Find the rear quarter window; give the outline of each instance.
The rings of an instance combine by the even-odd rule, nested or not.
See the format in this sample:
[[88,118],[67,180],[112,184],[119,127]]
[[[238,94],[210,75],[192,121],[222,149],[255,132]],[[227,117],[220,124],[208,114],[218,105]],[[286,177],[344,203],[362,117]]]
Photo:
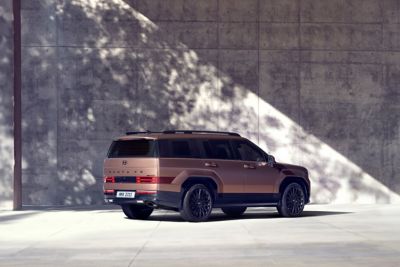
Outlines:
[[157,157],[158,153],[156,144],[156,140],[139,139],[141,140],[118,140],[113,142],[110,147],[108,154],[108,158],[113,158],[136,157]]
[[195,141],[194,140],[186,139],[178,139],[174,140],[159,140],[159,151],[160,157],[165,158],[199,158],[200,156],[198,152],[197,145]]

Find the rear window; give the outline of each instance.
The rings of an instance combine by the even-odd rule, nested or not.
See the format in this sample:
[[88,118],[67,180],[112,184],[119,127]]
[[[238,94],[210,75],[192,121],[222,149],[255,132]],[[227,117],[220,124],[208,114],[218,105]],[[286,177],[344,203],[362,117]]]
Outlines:
[[227,159],[225,160],[231,159],[235,159],[235,157],[231,148],[229,141],[225,140],[209,140],[205,141],[202,141],[202,143],[204,150],[206,158],[217,159]]
[[109,158],[138,157],[157,157],[156,140],[148,140],[144,139],[142,140],[121,140],[115,141],[111,144],[108,155]]

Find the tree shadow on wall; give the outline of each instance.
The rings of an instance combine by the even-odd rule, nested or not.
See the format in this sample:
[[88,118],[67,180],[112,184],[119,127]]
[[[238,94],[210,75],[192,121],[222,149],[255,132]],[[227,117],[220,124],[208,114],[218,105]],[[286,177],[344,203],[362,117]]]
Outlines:
[[[256,95],[257,90],[250,82],[228,74],[220,68],[219,57],[232,57],[229,51],[220,51],[207,43],[202,45],[210,49],[201,49],[193,40],[189,47],[187,34],[193,34],[193,29],[182,23],[154,23],[147,18],[135,1],[62,1],[40,6],[44,13],[55,13],[56,17],[50,24],[46,39],[30,39],[44,47],[25,47],[24,72],[29,74],[24,81],[24,192],[24,204],[59,204],[66,205],[102,203],[102,162],[111,139],[129,130],[198,129],[223,130],[237,131],[273,153],[279,159],[296,163],[301,162],[310,168],[314,184],[315,200],[322,202],[334,201],[343,195],[350,200],[357,200],[359,196],[370,195],[382,201],[389,201],[391,196],[387,190],[371,186],[375,180],[330,147],[304,131],[299,125]],[[206,35],[214,30],[210,24],[198,23],[196,30]],[[356,185],[348,190],[349,178],[358,177]],[[242,52],[244,57],[252,58],[252,52]],[[225,69],[235,72],[235,67]]]

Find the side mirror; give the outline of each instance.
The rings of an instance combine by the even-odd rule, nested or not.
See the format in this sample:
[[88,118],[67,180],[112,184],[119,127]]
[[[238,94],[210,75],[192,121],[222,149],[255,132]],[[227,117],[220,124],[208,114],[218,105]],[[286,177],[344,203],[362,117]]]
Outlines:
[[273,167],[276,162],[274,156],[270,155],[268,155],[268,160],[267,158],[268,162],[267,162],[269,166]]

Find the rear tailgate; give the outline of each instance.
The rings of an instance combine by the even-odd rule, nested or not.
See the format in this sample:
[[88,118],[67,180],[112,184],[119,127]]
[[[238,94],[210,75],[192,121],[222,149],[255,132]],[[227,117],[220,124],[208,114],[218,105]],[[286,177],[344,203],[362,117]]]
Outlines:
[[105,178],[104,189],[137,190],[157,190],[157,184],[152,182],[152,177],[158,177],[159,172],[158,169],[159,164],[157,144],[155,140],[151,139],[137,138],[139,139],[117,140],[112,143],[108,154],[108,158],[104,160],[104,165],[103,173]]
[[158,177],[159,158],[109,158],[104,161],[104,169],[103,171],[105,179],[108,177],[114,177],[114,182],[104,184],[104,189],[111,189],[134,190],[157,190],[157,184],[153,183],[136,183],[137,179],[144,179],[141,177]]

